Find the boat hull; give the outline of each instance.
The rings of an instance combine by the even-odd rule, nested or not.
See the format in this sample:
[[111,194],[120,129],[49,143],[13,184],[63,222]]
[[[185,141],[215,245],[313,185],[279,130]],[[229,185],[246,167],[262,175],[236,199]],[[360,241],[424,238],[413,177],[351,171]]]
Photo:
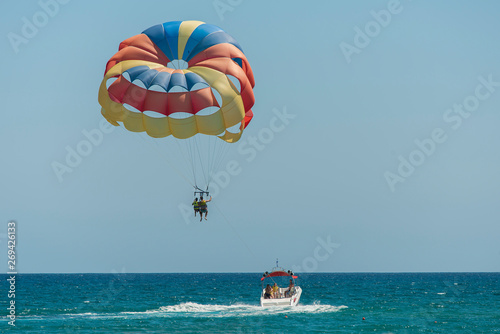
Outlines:
[[266,299],[263,297],[265,292],[264,290],[261,296],[260,303],[262,307],[281,306],[296,306],[299,302],[301,294],[302,291],[300,287],[296,286],[294,294],[290,297],[277,298],[271,299]]

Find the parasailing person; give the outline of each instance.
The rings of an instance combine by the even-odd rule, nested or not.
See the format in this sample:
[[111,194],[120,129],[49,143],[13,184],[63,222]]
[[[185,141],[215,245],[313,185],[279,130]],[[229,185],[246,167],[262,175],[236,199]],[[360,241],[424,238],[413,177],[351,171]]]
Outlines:
[[205,220],[207,220],[208,209],[207,208],[207,202],[210,202],[212,199],[211,195],[209,200],[204,200],[203,197],[200,197],[200,201],[198,202],[200,214],[200,222],[202,221],[203,213],[205,213]]

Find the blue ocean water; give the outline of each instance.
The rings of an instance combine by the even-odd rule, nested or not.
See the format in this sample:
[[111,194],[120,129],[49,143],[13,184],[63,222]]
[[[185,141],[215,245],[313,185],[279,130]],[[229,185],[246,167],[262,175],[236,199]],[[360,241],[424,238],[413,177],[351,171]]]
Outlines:
[[[15,327],[9,326],[7,317],[3,316],[0,326],[1,332],[39,333],[313,333],[500,333],[500,273],[408,273],[386,274],[358,273],[328,273],[300,274],[297,283],[304,290],[298,307],[260,308],[259,303],[261,274],[237,273],[233,274],[205,273],[201,274],[24,274],[16,276],[16,291],[15,295],[16,315]],[[1,306],[4,315],[8,314],[8,275],[2,275],[1,294]]]

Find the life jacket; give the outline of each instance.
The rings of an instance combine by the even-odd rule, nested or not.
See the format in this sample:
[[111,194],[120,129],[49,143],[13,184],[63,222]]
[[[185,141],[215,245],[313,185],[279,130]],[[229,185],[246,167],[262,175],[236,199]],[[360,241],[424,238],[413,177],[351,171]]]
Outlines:
[[198,202],[199,208],[202,209],[206,209],[207,205],[205,200]]
[[194,206],[194,209],[199,209],[199,205],[197,201],[195,201],[191,204]]

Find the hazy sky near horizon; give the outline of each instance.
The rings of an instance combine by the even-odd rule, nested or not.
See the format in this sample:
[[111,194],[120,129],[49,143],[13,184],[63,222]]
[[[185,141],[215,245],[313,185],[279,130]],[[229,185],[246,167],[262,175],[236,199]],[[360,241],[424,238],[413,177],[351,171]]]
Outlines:
[[[433,2],[429,0],[409,1],[322,1],[313,6],[303,1],[83,1],[27,0],[0,4],[2,120],[0,124],[0,223],[1,260],[7,264],[6,232],[9,220],[17,221],[17,268],[20,273],[97,272],[258,272],[270,269],[278,257],[281,265],[298,271],[349,272],[500,271],[500,153],[500,47],[498,41],[500,3],[496,1]],[[256,79],[254,119],[225,158],[238,165],[238,172],[227,180],[209,205],[209,222],[201,222],[186,216],[182,208],[192,202],[192,187],[177,173],[174,158],[165,151],[169,138],[157,140],[119,128],[104,128],[97,94],[107,60],[117,51],[119,43],[155,24],[180,20],[198,20],[219,26],[240,43],[252,67]],[[53,168],[54,161],[65,165],[69,148],[75,150],[92,130],[102,132],[102,137],[70,172],[58,177]]]

